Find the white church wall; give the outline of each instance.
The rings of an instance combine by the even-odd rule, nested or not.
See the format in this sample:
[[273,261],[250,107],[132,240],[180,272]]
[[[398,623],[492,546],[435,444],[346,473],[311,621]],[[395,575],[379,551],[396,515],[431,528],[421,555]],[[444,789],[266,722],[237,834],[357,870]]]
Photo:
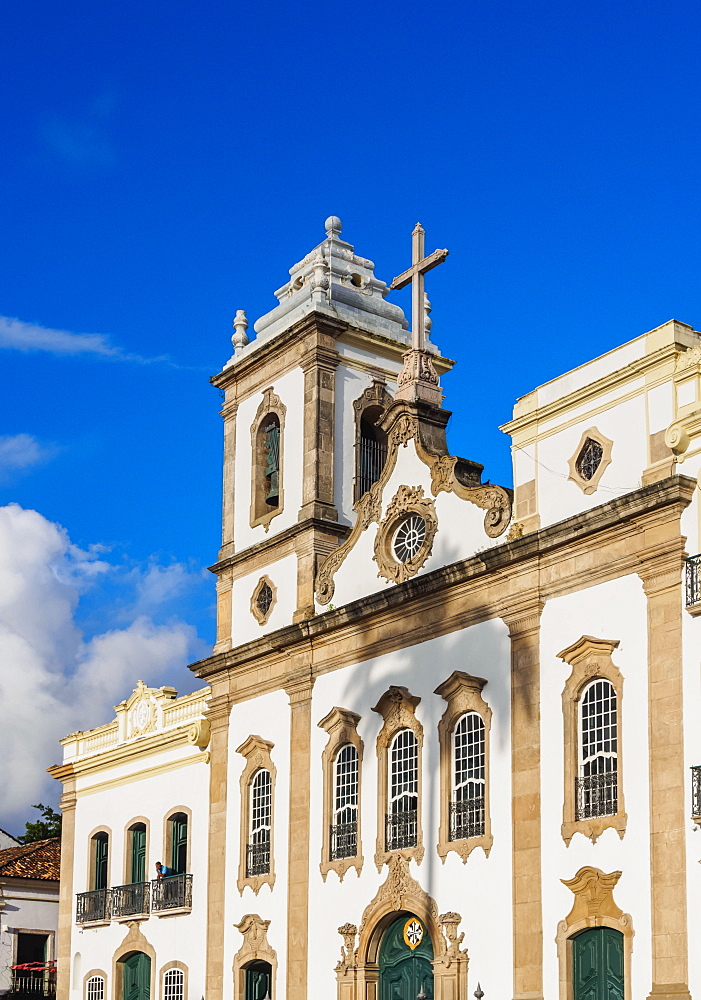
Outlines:
[[234,480],[236,493],[236,501],[234,507],[234,537],[237,550],[268,539],[296,523],[302,500],[302,477],[304,438],[303,428],[304,406],[304,374],[300,368],[295,368],[276,379],[271,388],[286,407],[285,422],[281,442],[282,487],[284,491],[283,508],[282,512],[270,520],[267,533],[264,525],[250,526],[251,485],[252,479],[252,450],[251,429],[259,406],[263,398],[263,392],[258,392],[240,402],[236,417],[236,451]]
[[[646,600],[639,577],[630,576],[546,602],[541,621],[541,741],[542,843],[544,959],[544,996],[558,996],[558,959],[555,941],[558,924],[570,912],[575,898],[560,879],[571,879],[582,866],[594,866],[608,873],[620,870],[623,874],[614,891],[614,900],[624,912],[631,914],[634,937],[632,997],[646,996],[651,980],[650,954],[644,943],[650,940],[649,825],[647,633]],[[562,838],[564,767],[564,737],[562,692],[572,668],[556,655],[584,635],[620,641],[611,657],[624,678],[620,715],[622,741],[620,745],[627,828],[622,841],[613,829],[606,829],[595,845],[578,832],[567,847]]]
[[[297,556],[292,554],[268,564],[255,572],[239,578],[234,581],[231,593],[232,607],[232,639],[235,646],[260,637],[264,634],[291,624],[296,605],[297,589]],[[266,575],[275,586],[275,602],[268,618],[263,624],[259,623],[251,611],[251,599],[259,580]]]
[[[75,914],[75,895],[89,890],[90,835],[99,827],[111,829],[110,846],[109,883],[112,888],[129,882],[126,868],[127,828],[135,820],[142,817],[148,821],[146,870],[148,881],[156,878],[155,861],[166,862],[164,839],[166,817],[180,806],[189,809],[190,872],[193,876],[192,910],[189,914],[159,916],[154,912],[139,924],[141,932],[155,949],[157,970],[170,961],[177,960],[187,965],[191,994],[201,996],[204,992],[205,956],[201,943],[206,927],[207,901],[207,856],[209,813],[209,774],[201,751],[188,747],[162,753],[136,764],[132,762],[98,776],[79,779],[76,810],[75,859],[72,908]],[[91,928],[73,924],[71,957],[80,952],[83,972],[101,968],[108,976],[107,995],[111,995],[113,956],[129,931],[126,923],[113,920],[107,925]],[[140,766],[148,767],[152,773],[140,774],[136,780],[128,780],[129,771],[138,771]],[[82,997],[83,983],[72,982],[74,998]],[[189,758],[191,763],[166,769]]]
[[[270,920],[267,939],[277,954],[277,996],[284,996],[286,976],[287,932],[287,901],[289,784],[290,718],[289,697],[281,690],[233,705],[230,716],[228,751],[226,857],[220,860],[225,867],[226,893],[224,919],[224,967],[226,976],[231,976],[234,957],[244,941],[236,926],[246,913],[256,913],[264,920]],[[240,894],[238,887],[241,828],[241,797],[240,778],[247,761],[236,749],[251,735],[256,735],[275,744],[269,754],[276,769],[272,827],[275,884],[272,889],[266,884],[261,887],[257,895],[247,885]],[[232,980],[225,989],[224,996],[232,997]]]
[[[470,983],[491,982],[490,994],[506,996],[511,986],[511,933],[504,928],[504,914],[511,911],[511,786],[509,638],[502,621],[492,621],[319,677],[313,689],[312,740],[310,911],[310,982],[324,984],[324,995],[334,995],[333,968],[339,956],[341,940],[336,928],[347,921],[360,925],[364,910],[388,875],[386,867],[378,874],[374,861],[378,825],[376,740],[383,718],[371,710],[391,684],[407,687],[412,694],[422,699],[415,712],[424,729],[422,769],[422,823],[425,854],[420,866],[411,865],[412,874],[436,900],[440,913],[452,910],[462,913],[466,947],[470,956]],[[465,866],[452,851],[443,866],[436,852],[440,797],[438,723],[447,705],[433,690],[457,669],[488,679],[482,694],[492,709],[490,768],[491,812],[494,843],[488,859],[480,847],[473,851]],[[359,713],[358,732],[364,742],[361,794],[362,849],[364,861],[361,877],[348,870],[341,884],[333,870],[324,882],[318,868],[322,850],[323,780],[321,759],[329,735],[316,725],[335,705]]]

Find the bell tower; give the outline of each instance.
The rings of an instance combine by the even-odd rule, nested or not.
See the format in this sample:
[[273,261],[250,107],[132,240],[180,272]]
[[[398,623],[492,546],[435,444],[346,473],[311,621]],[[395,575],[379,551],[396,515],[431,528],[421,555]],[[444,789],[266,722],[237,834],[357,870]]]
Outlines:
[[[249,340],[246,313],[239,309],[234,320],[233,355],[211,382],[224,392],[223,540],[216,565],[218,601],[216,654],[264,634],[314,614],[314,576],[319,565],[347,536],[355,520],[354,504],[382,469],[382,436],[379,421],[393,400],[406,355],[413,345],[402,309],[386,300],[388,285],[375,276],[373,262],[356,254],[353,246],[341,238],[341,220],[334,215],[325,221],[326,238],[289,270],[289,280],[275,293],[279,305],[254,323],[256,337]],[[439,375],[453,366],[424,335],[422,347]]]

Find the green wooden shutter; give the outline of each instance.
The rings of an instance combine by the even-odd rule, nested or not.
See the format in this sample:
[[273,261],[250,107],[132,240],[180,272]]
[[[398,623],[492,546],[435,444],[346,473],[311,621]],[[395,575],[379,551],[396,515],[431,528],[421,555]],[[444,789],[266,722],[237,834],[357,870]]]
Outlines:
[[573,942],[573,956],[574,1000],[624,1000],[624,965],[623,934],[611,928],[600,927],[588,930],[577,936]]
[[185,874],[187,870],[187,850],[188,828],[187,816],[183,814],[178,814],[171,819],[172,848],[170,865],[177,874]]
[[131,875],[131,883],[145,882],[145,877],[146,831],[142,824],[132,829],[132,852]]
[[256,961],[247,966],[244,971],[245,975],[245,987],[244,992],[245,996],[244,1000],[265,1000],[265,998],[271,996],[271,966],[267,963],[260,961]]
[[146,954],[138,952],[129,956],[123,963],[123,1000],[150,1000],[150,986],[151,960]]
[[109,839],[107,834],[99,834],[95,837],[94,874],[94,890],[101,890],[107,888]]

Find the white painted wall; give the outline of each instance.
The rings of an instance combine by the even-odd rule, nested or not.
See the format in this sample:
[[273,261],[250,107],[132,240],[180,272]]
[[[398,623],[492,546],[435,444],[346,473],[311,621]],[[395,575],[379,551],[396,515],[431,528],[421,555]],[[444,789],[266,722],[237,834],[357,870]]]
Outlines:
[[[232,638],[234,645],[242,644],[290,624],[296,607],[297,589],[297,570],[298,558],[296,554],[292,554],[272,562],[254,573],[248,574],[234,581],[231,593],[232,607]],[[251,611],[251,598],[259,579],[266,574],[275,586],[275,603],[268,619],[264,624],[260,624]]]

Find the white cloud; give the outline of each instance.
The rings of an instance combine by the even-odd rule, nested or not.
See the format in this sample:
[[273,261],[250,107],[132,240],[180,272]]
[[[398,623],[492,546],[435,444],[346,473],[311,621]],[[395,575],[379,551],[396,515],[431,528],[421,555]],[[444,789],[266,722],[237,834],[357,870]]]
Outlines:
[[172,364],[166,356],[150,358],[127,352],[111,343],[109,338],[106,334],[77,333],[49,328],[15,318],[0,316],[0,348],[15,350],[27,353],[34,352],[46,352],[61,356],[91,355],[97,358],[146,364],[161,362]]
[[7,481],[13,473],[25,471],[50,459],[55,454],[57,449],[52,445],[43,445],[32,435],[24,433],[10,436],[0,436],[0,482]]
[[[143,615],[122,628],[104,631],[86,640],[75,622],[80,595],[113,570],[100,545],[87,550],[73,546],[66,531],[37,513],[14,504],[0,508],[0,704],[3,708],[0,729],[0,801],[2,826],[20,833],[30,803],[55,799],[58,787],[45,773],[45,768],[61,759],[58,740],[71,731],[93,727],[113,717],[113,705],[128,695],[139,678],[152,685],[164,683],[189,660],[203,654],[194,629],[178,620],[162,625]],[[154,607],[157,595],[151,592]]]

